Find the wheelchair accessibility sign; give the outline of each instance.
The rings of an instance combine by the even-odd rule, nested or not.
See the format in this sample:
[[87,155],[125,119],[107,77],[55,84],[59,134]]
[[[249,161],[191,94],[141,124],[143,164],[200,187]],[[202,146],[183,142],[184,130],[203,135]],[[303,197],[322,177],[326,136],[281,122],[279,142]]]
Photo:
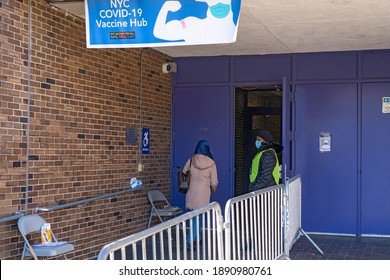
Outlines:
[[150,150],[150,129],[148,128],[142,128],[142,154],[149,154]]

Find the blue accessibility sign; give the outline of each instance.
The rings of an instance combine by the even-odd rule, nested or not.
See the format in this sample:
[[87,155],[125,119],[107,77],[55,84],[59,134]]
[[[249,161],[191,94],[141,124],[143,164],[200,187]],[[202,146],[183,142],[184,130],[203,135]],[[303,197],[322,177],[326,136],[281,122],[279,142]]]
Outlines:
[[148,128],[142,128],[142,154],[149,154],[150,152],[150,129]]

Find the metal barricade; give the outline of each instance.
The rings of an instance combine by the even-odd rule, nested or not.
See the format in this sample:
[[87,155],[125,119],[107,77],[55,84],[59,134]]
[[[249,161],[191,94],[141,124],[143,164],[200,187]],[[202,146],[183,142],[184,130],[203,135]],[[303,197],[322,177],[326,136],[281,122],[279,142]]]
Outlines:
[[286,241],[287,251],[289,251],[299,235],[301,227],[301,178],[300,174],[290,179],[286,180],[286,185],[287,199],[286,204],[287,208],[286,215],[286,220],[287,232]]
[[[126,260],[223,260],[224,256],[223,247],[223,219],[220,206],[217,202],[213,202],[202,208],[188,212],[182,215],[142,231],[108,244],[103,247],[98,256],[98,260],[113,260],[117,259]],[[187,245],[187,237],[192,241],[195,233],[200,238],[196,238],[192,245]]]
[[[226,204],[224,218],[222,215],[220,205],[215,201],[202,208],[187,213],[147,229],[111,243],[103,247],[98,256],[98,260],[114,259],[129,260],[256,260],[271,260],[288,258],[288,251],[286,255],[286,212],[286,188],[283,184],[231,198]],[[193,240],[194,233],[198,237],[192,246],[187,245],[187,239]]]
[[224,220],[225,238],[225,259],[232,260],[272,260],[280,258],[284,253],[284,243],[285,229],[283,217],[285,194],[285,188],[283,184],[239,196],[231,199],[226,203]]
[[289,252],[292,247],[297,240],[303,235],[308,239],[317,250],[320,254],[324,254],[320,248],[310,237],[302,228],[301,221],[301,207],[302,185],[302,179],[300,174],[299,174],[290,179],[286,180],[286,191],[287,195],[286,206],[286,215],[285,213],[286,220],[286,240],[285,245],[287,258],[289,256]]

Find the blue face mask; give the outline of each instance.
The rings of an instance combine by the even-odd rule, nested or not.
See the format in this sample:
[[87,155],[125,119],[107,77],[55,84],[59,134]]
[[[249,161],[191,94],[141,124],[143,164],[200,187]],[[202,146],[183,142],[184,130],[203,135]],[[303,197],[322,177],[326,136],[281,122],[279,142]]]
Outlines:
[[226,4],[219,3],[213,6],[210,6],[210,11],[213,16],[217,18],[223,18],[227,16],[229,14],[230,10],[230,5]]
[[262,145],[262,142],[258,140],[256,140],[255,145],[257,149],[260,149]]

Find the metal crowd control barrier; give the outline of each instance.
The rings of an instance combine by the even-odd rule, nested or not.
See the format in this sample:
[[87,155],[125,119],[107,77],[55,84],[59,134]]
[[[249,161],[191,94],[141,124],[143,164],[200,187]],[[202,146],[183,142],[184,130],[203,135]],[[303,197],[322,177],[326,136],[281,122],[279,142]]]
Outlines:
[[286,236],[286,252],[288,257],[289,251],[293,245],[299,238],[303,234],[312,244],[317,250],[321,255],[323,252],[319,247],[309,236],[302,228],[301,221],[301,197],[302,179],[300,175],[297,175],[290,179],[286,180],[286,191],[287,195],[286,206],[286,229],[287,227]]
[[[286,223],[288,210],[286,208],[286,188],[283,184],[242,195],[231,199],[226,203],[224,221],[220,206],[216,201],[202,208],[192,211],[132,235],[111,243],[103,247],[98,256],[99,260],[113,259],[132,260],[210,260],[265,260],[288,259],[288,248],[286,239],[287,233]],[[186,239],[193,237],[194,228],[198,236],[202,236],[201,241],[198,237],[193,246],[187,247]]]
[[230,260],[272,260],[282,258],[285,252],[284,244],[285,228],[283,218],[285,189],[283,184],[239,196],[228,200],[225,209],[225,220],[224,224],[225,232],[225,259]]
[[[103,247],[98,256],[98,260],[113,260],[117,259],[126,260],[208,260],[223,260],[224,256],[223,247],[223,236],[222,229],[223,225],[222,214],[220,206],[217,202],[213,202],[202,208],[188,212],[182,215],[142,231],[108,244]],[[197,236],[202,236],[202,238],[197,238],[193,245],[188,246],[186,241],[187,237],[193,239],[194,230]]]

